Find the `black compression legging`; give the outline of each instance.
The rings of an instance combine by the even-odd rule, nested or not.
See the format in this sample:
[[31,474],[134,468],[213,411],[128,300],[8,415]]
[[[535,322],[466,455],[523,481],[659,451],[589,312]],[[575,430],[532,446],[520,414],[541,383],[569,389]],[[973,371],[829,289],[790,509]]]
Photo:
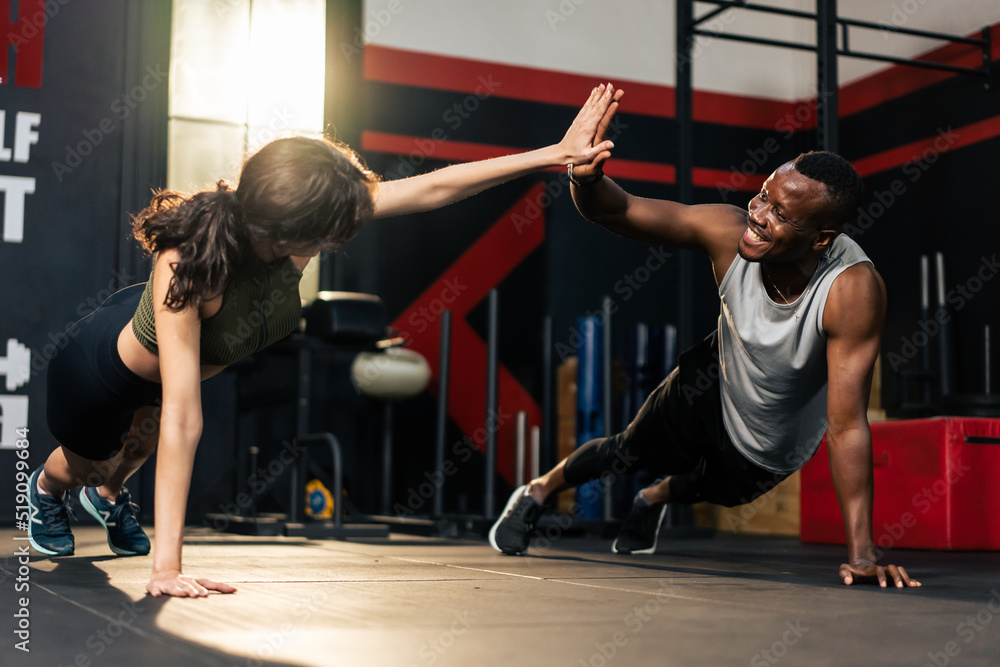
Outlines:
[[94,460],[105,460],[112,457],[122,447],[129,430],[135,410],[141,407],[155,404],[161,397],[161,385],[141,378],[126,367],[117,350],[117,337],[133,316],[145,286],[140,284],[120,290],[107,299],[98,309],[66,330],[62,345],[50,362],[47,375],[47,420],[49,428],[59,444],[82,457]]
[[714,334],[680,356],[678,365],[651,394],[626,430],[613,436],[589,441],[573,452],[566,460],[564,474],[568,483],[576,486],[609,473],[618,475],[645,469],[671,476],[668,484],[671,501],[681,503],[707,501],[728,506],[744,504],[770,489],[787,476],[767,471],[753,464],[735,448],[724,427],[721,411],[717,346]]

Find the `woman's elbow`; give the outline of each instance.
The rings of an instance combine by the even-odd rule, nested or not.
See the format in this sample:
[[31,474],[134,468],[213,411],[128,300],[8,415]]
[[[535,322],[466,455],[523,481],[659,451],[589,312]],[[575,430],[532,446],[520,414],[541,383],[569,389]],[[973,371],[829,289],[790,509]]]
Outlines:
[[161,439],[168,438],[174,438],[186,441],[197,443],[203,432],[203,417],[200,410],[177,410],[171,411],[165,408],[162,413],[160,429]]

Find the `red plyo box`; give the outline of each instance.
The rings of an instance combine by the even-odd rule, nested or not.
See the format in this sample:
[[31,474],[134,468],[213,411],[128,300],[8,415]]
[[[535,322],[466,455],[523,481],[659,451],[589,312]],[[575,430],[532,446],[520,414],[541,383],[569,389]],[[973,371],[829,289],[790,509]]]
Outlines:
[[[957,550],[1000,550],[1000,419],[956,417],[937,418],[871,423],[875,487],[873,520],[875,543],[882,549],[894,547]],[[801,541],[834,544],[846,544],[842,517],[830,474],[827,444],[825,438],[817,453],[801,472]]]

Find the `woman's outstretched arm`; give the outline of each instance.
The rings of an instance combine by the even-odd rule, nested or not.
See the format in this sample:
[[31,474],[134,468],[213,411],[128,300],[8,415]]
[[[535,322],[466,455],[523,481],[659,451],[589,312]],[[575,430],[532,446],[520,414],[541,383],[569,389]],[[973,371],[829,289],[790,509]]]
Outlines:
[[154,310],[162,385],[162,407],[155,478],[155,527],[152,574],[146,590],[154,596],[167,595],[186,597],[207,596],[209,589],[229,594],[237,590],[231,586],[205,579],[196,579],[182,573],[181,555],[185,515],[195,453],[201,435],[203,422],[200,391],[200,321],[198,304],[190,303],[179,312],[170,311],[163,305],[173,273],[172,265],[179,260],[179,254],[174,250],[166,250],[157,255],[154,277]]
[[537,150],[475,162],[454,165],[429,173],[398,180],[379,183],[375,203],[375,218],[379,218],[431,210],[453,203],[489,188],[545,168],[581,164],[608,157],[614,144],[609,140],[601,141],[595,146],[593,141],[602,119],[612,105],[616,105],[623,92],[615,89],[610,83],[595,88],[560,142]]

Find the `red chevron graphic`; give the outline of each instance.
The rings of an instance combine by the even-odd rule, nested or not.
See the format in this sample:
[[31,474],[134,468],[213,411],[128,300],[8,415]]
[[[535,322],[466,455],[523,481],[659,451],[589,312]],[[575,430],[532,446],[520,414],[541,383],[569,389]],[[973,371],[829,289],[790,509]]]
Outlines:
[[[540,183],[535,185],[506,212],[416,300],[392,323],[408,341],[408,347],[424,355],[432,369],[433,377],[430,389],[436,391],[439,367],[440,311],[443,303],[453,312],[449,416],[483,451],[485,446],[487,345],[465,320],[468,313],[526,257],[543,242],[545,234],[544,210],[538,205],[544,194],[544,186]],[[515,414],[522,409],[527,412],[529,425],[540,425],[541,411],[534,399],[501,363],[498,370],[498,394],[497,469],[509,482],[513,482],[514,470]],[[517,313],[500,313],[501,318],[518,317]]]

